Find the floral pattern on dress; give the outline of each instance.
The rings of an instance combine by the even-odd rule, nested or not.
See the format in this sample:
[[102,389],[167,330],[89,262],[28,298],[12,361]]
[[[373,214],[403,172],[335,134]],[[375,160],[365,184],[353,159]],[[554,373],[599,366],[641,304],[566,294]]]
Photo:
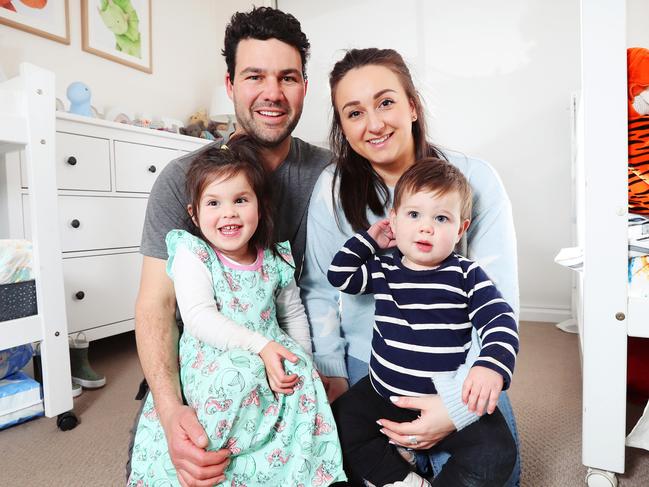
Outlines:
[[[278,244],[279,257],[267,249],[263,252],[262,263],[254,269],[240,269],[231,267],[221,261],[213,250],[201,240],[182,230],[172,230],[167,237],[169,257],[167,269],[173,279],[171,264],[179,246],[188,247],[211,271],[218,308],[225,316],[289,348],[299,359],[296,364],[285,361],[286,372],[300,377],[292,395],[274,394],[269,386],[263,362],[258,355],[241,349],[221,350],[210,346],[186,333],[180,338],[179,355],[181,382],[186,401],[195,411],[208,436],[209,450],[230,449],[231,459],[223,485],[278,487],[323,486],[346,480],[342,467],[342,455],[333,418],[323,385],[310,357],[278,326],[274,298],[277,291],[290,283],[293,277],[292,259],[288,243]],[[170,459],[164,434],[149,393],[138,423],[133,450],[129,486],[179,485],[174,467]]]

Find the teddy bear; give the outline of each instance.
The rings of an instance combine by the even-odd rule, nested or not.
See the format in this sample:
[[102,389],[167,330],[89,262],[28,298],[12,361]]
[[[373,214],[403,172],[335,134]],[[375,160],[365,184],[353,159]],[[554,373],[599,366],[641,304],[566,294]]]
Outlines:
[[210,121],[206,110],[199,110],[190,116],[187,122],[187,126],[197,123],[202,122],[204,129],[208,126],[209,122]]

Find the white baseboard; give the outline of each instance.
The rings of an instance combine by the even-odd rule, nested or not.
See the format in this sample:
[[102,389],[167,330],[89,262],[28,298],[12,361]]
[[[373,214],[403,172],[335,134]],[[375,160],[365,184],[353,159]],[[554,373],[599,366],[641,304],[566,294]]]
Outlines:
[[542,322],[557,323],[572,318],[572,311],[568,308],[556,308],[544,307],[522,306],[520,312],[520,321],[529,321]]

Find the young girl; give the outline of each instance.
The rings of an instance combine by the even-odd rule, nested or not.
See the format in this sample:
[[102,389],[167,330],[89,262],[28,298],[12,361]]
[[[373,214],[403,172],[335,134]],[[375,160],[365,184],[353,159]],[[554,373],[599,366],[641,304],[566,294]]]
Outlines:
[[[229,449],[231,454],[225,482],[234,486],[325,486],[345,479],[336,428],[322,383],[312,363],[309,327],[293,275],[294,269],[288,242],[272,244],[272,206],[263,167],[256,157],[258,150],[246,136],[232,139],[227,147],[211,149],[198,156],[187,171],[188,212],[195,227],[196,235],[173,229],[166,237],[168,252],[167,272],[173,280],[178,304],[185,327],[179,346],[180,375],[184,398],[196,412],[208,436],[210,450]],[[179,485],[175,469],[171,463],[164,434],[149,395],[136,435],[129,485],[156,484]]]

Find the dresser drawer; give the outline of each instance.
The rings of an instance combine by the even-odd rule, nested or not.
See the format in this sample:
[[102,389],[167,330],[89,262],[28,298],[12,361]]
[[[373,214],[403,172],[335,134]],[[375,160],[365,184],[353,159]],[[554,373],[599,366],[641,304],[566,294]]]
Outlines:
[[64,284],[69,333],[80,331],[133,318],[140,277],[141,257],[140,253],[125,253],[98,256],[63,259]]
[[[106,139],[56,132],[56,162],[57,185],[58,189],[74,190],[111,191],[110,170],[109,141]],[[23,162],[21,169],[22,187],[28,187],[26,168]]]
[[156,178],[164,167],[172,160],[179,156],[175,149],[170,149],[118,141],[114,141],[115,159],[116,192],[132,192],[149,193]]
[[[59,196],[59,223],[62,252],[134,247],[139,247],[145,215],[147,200],[143,198],[76,196]],[[26,237],[30,238],[29,204],[28,195],[23,195]]]

